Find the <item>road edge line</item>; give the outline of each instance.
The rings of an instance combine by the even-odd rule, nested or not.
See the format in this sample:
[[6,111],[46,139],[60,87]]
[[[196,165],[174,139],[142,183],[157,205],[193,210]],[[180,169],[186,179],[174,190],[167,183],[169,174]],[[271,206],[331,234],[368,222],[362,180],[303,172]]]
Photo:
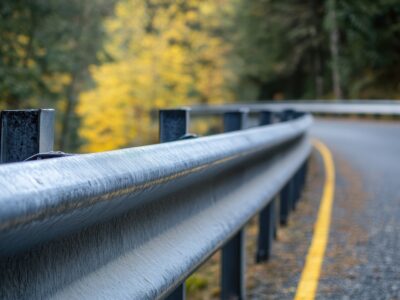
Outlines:
[[320,274],[329,237],[332,207],[333,207],[335,183],[335,169],[332,155],[328,147],[320,141],[313,139],[312,144],[318,151],[322,157],[325,170],[325,179],[323,192],[316,222],[314,226],[314,231],[310,247],[309,247],[305,263],[298,285],[294,299],[297,300],[313,300],[316,295]]

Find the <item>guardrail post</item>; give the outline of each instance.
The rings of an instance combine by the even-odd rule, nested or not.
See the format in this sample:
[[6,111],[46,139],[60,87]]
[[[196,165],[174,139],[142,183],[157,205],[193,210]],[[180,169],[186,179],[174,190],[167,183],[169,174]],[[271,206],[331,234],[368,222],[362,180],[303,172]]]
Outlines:
[[304,187],[305,181],[305,167],[306,161],[304,161],[300,168],[298,172],[299,174],[299,184],[298,182],[299,188],[299,200],[300,198]]
[[[183,137],[188,133],[189,127],[190,118],[189,113],[189,109],[184,108],[182,109],[174,109],[160,110],[159,117],[159,139],[160,143],[169,142],[178,140]],[[184,300],[186,297],[186,291],[185,282],[184,282],[174,290],[171,294],[167,296],[166,300]]]
[[[293,188],[294,190],[293,178],[287,182],[283,188],[280,193],[280,224],[283,225],[287,225],[291,209],[293,209],[294,195],[294,193]],[[290,120],[292,115],[293,115],[293,110],[284,110],[284,111],[280,113],[280,121],[283,122]]]
[[187,134],[189,129],[189,124],[190,120],[189,113],[189,108],[183,108],[181,109],[172,109],[160,110],[159,119],[159,141],[162,143],[166,142],[175,141],[181,138]]
[[164,299],[168,300],[184,300],[186,297],[186,290],[185,283],[184,283],[179,286],[170,294]]
[[[221,299],[225,300],[232,299],[239,299],[237,300],[245,299],[245,229],[241,228],[222,248],[221,293]],[[224,113],[224,131],[227,132],[238,130],[246,128],[248,114],[246,110],[242,110],[238,111]]]
[[[306,163],[303,163],[296,172],[292,180],[293,182],[293,191],[294,195],[293,196],[292,209],[295,210],[296,208],[297,203],[300,199],[303,186],[304,182],[304,164]],[[305,113],[294,111],[293,116],[295,118],[299,118]]]
[[[274,198],[262,209],[259,215],[259,225],[258,240],[256,258],[256,262],[268,261],[271,253],[273,238],[276,233],[275,210],[275,203],[276,199]],[[262,111],[260,114],[260,125],[268,125],[272,123],[272,115],[270,111]]]
[[306,183],[308,172],[309,160],[311,159],[307,158],[304,163],[303,174],[303,178],[302,185],[304,186]]
[[298,172],[298,200],[302,199],[301,198],[302,192],[304,188],[306,180],[307,172],[308,157],[303,163],[300,168]]
[[296,172],[293,177],[292,179],[293,183],[293,196],[292,209],[295,210],[300,197],[301,191],[300,178],[301,166]]
[[273,234],[274,240],[277,240],[278,238],[278,229],[280,222],[280,195],[278,195],[280,194],[276,195],[274,200],[275,204],[274,221],[274,227]]
[[304,188],[306,182],[307,174],[308,164],[309,158],[307,158],[302,165],[300,171],[300,190],[302,191]]
[[228,132],[235,131],[243,129],[245,129],[247,126],[248,110],[246,109],[240,109],[242,110],[229,112],[224,113],[224,132]]
[[22,161],[31,156],[38,153],[52,151],[54,142],[54,121],[55,113],[53,109],[31,109],[27,110],[5,110],[1,112],[1,126],[0,130],[1,146],[0,163],[8,163]]
[[281,191],[280,194],[280,205],[281,203],[280,210],[280,224],[284,226],[288,224],[288,220],[290,212],[291,204],[291,180],[289,180],[285,185]]

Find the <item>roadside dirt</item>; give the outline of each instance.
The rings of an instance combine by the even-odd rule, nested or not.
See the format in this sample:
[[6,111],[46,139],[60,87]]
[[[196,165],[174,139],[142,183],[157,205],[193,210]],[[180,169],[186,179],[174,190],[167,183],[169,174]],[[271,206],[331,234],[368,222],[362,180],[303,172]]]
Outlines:
[[364,221],[362,220],[365,203],[367,196],[361,179],[357,172],[350,167],[346,161],[335,155],[336,177],[336,182],[335,199],[329,241],[321,274],[318,292],[318,298],[333,298],[331,299],[345,298],[351,295],[355,280],[358,276],[358,266],[367,262],[367,258],[362,252],[358,251],[359,247],[363,247],[368,241],[368,233],[363,226]]

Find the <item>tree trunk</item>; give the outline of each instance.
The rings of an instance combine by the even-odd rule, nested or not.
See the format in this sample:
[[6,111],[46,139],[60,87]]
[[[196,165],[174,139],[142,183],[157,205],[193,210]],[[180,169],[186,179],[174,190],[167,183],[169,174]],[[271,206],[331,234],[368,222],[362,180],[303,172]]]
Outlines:
[[343,95],[341,85],[341,80],[339,66],[339,35],[336,17],[336,1],[334,0],[329,1],[330,26],[330,50],[332,58],[332,72],[333,90],[335,99],[343,99]]
[[321,40],[321,36],[322,30],[321,30],[323,18],[320,13],[320,1],[316,0],[312,0],[311,3],[312,15],[314,31],[313,37],[313,60],[315,83],[315,95],[316,99],[321,99],[324,92],[323,89],[324,85],[323,66]]

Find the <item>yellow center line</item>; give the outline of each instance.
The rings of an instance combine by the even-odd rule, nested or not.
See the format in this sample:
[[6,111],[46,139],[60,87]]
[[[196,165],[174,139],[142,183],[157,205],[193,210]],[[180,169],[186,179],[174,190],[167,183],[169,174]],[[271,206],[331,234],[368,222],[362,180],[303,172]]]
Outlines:
[[315,224],[313,237],[306,259],[305,265],[300,278],[295,297],[294,300],[313,300],[316,295],[320,274],[326,248],[328,242],[331,219],[331,214],[334,198],[335,176],[335,168],[330,150],[322,142],[314,140],[313,143],[314,147],[319,151],[323,159],[326,175],[324,186],[323,193],[317,219]]

